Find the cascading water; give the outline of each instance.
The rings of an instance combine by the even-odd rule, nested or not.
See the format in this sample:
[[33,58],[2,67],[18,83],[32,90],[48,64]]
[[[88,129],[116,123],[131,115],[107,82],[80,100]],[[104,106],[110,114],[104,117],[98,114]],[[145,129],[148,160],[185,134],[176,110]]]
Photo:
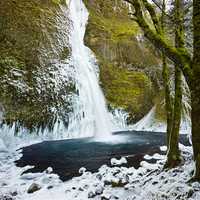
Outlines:
[[[106,138],[110,135],[112,127],[110,117],[106,107],[104,96],[98,83],[98,67],[96,63],[96,60],[91,50],[84,45],[84,37],[89,14],[82,0],[66,0],[68,7],[61,7],[66,14],[70,21],[69,39],[69,43],[71,50],[70,58],[63,63],[57,63],[59,67],[59,72],[63,74],[66,79],[71,81],[74,83],[76,91],[69,99],[71,107],[71,113],[68,113],[68,126],[66,129],[65,122],[58,118],[51,132],[48,128],[42,129],[38,129],[33,133],[31,133],[31,137],[35,137],[35,140],[76,138],[92,136],[100,138]],[[18,131],[17,135],[22,141],[30,137],[29,130],[23,127],[20,127],[16,121],[12,126],[4,125],[0,128],[0,137],[4,140],[9,137],[16,141],[16,132],[15,134],[16,126]],[[56,78],[55,83],[60,82]]]
[[95,58],[91,51],[84,44],[84,38],[86,26],[88,18],[88,12],[85,6],[81,0],[71,0],[69,3],[69,18],[71,21],[71,29],[70,34],[69,41],[71,48],[71,57],[70,62],[73,67],[75,71],[74,75],[75,83],[77,94],[72,98],[73,104],[73,111],[69,117],[69,121],[68,134],[74,137],[94,136],[99,137],[104,137],[110,134],[110,124],[109,117],[104,97],[100,87],[98,83],[98,66],[95,64],[96,62]]

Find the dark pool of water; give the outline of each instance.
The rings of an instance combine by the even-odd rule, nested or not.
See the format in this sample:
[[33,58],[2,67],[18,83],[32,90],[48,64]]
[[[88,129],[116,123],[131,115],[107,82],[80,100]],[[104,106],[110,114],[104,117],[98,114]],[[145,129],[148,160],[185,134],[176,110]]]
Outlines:
[[[114,133],[112,137],[103,141],[96,141],[91,138],[75,139],[55,141],[47,141],[29,146],[22,149],[23,156],[20,160],[16,161],[16,166],[23,167],[27,165],[34,165],[35,167],[26,172],[42,172],[50,166],[53,168],[54,172],[58,174],[63,181],[65,181],[79,175],[78,172],[79,168],[84,167],[89,170],[93,172],[97,171],[100,166],[104,164],[110,165],[110,159],[114,157],[119,158],[122,156],[127,156],[128,166],[133,166],[138,169],[139,163],[143,160],[143,156],[146,154],[162,153],[160,151],[160,146],[165,145],[166,138],[166,134],[162,133],[146,132],[129,131],[125,132]],[[182,144],[189,145],[188,141],[186,136],[181,136],[180,140]]]

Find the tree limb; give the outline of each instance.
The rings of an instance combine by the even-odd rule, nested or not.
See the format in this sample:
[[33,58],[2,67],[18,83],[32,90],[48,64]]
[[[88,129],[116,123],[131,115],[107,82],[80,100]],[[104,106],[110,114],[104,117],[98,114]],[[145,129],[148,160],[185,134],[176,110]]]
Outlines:
[[161,25],[157,17],[155,10],[151,4],[146,0],[143,0],[143,3],[145,7],[148,11],[150,15],[154,25],[157,32],[157,33],[161,34]]
[[157,33],[150,28],[144,17],[140,0],[123,0],[129,3],[134,7],[135,11],[134,15],[136,16],[136,21],[143,31],[145,36],[146,37],[152,42],[155,47],[164,53],[165,53],[168,58],[179,65],[181,68],[183,72],[183,73],[187,80],[191,80],[192,74],[191,66],[192,62],[191,56],[190,55],[185,48],[176,48],[168,43],[163,36]]

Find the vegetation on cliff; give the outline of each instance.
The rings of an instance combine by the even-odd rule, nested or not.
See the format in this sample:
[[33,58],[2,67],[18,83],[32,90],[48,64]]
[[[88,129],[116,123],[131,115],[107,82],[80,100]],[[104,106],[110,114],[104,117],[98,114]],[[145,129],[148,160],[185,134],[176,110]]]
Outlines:
[[142,37],[140,29],[137,24],[128,17],[129,8],[126,4],[120,1],[106,1],[96,0],[92,1],[84,1],[89,11],[89,19],[85,39],[86,45],[88,45],[94,52],[100,65],[100,81],[106,97],[110,106],[116,108],[120,107],[125,109],[130,115],[129,121],[135,122],[143,117],[152,107],[154,103],[152,96],[154,96],[155,88],[158,92],[161,83],[160,79],[161,75],[160,64],[160,59],[152,49],[150,44]]
[[68,41],[68,29],[64,30],[63,27],[68,27],[68,20],[63,8],[67,9],[65,1],[61,0],[43,1],[42,0],[34,1],[23,0],[17,1],[9,0],[0,2],[0,87],[0,102],[4,109],[4,118],[7,123],[18,122],[31,129],[37,126],[45,126],[53,123],[55,116],[52,108],[56,108],[57,110],[64,105],[64,101],[62,95],[67,93],[67,83],[63,81],[59,88],[56,88],[55,82],[53,82],[54,74],[58,73],[58,68],[55,64],[55,60],[59,62],[66,58],[69,53],[67,41]]

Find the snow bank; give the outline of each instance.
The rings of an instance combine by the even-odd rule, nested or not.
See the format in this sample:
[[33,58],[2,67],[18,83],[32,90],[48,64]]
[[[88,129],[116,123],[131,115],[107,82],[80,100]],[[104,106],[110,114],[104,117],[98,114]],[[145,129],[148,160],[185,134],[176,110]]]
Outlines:
[[114,166],[118,166],[124,164],[128,163],[127,162],[126,158],[124,157],[120,158],[119,160],[115,158],[112,158],[111,161],[111,165]]
[[[116,199],[125,200],[158,200],[171,200],[180,199],[199,200],[200,196],[200,184],[198,183],[188,184],[187,182],[190,178],[194,164],[192,160],[192,148],[180,145],[185,162],[185,164],[177,168],[167,171],[163,170],[163,165],[166,158],[158,154],[154,154],[153,156],[146,155],[145,158],[152,158],[157,159],[156,163],[152,164],[147,161],[142,161],[140,168],[136,169],[132,167],[121,167],[117,166],[109,167],[103,164],[96,173],[92,173],[83,168],[79,170],[82,175],[66,182],[62,182],[56,174],[52,174],[52,168],[49,167],[48,169],[41,173],[34,173],[23,174],[24,171],[32,167],[33,166],[27,166],[23,168],[19,168],[15,166],[14,161],[20,158],[22,152],[18,151],[9,151],[0,153],[0,199],[9,198],[19,200],[82,200],[92,199],[96,200],[107,199],[112,200]],[[38,186],[38,190],[32,193],[27,192],[33,184]],[[119,160],[113,159],[116,163],[122,163],[126,161],[123,158]]]

